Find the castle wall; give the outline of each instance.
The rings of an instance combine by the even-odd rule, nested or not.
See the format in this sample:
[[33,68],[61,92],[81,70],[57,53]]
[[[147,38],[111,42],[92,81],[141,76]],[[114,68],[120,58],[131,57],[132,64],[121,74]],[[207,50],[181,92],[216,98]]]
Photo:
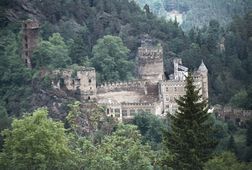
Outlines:
[[[136,114],[140,114],[149,113],[156,114],[158,106],[156,103],[102,103],[107,107],[106,112],[107,116],[109,116],[117,118],[121,121],[127,120],[129,119],[133,119]],[[101,103],[100,103],[101,105],[103,104]]]
[[[160,89],[160,100],[162,101],[164,112],[173,114],[177,110],[178,106],[176,102],[176,99],[179,99],[179,97],[184,95],[186,94],[186,90],[185,88],[186,82],[182,80],[169,80],[161,82],[160,83],[159,87]],[[198,90],[199,89],[200,89],[199,93],[200,95],[202,94],[202,90],[201,89],[202,85],[201,81],[195,80],[194,84]]]
[[110,83],[106,83],[97,87],[97,93],[99,94],[111,92],[129,91],[134,91],[141,94],[146,94],[147,92],[146,85],[146,81],[136,80],[138,81],[121,82]]
[[234,108],[227,106],[215,106],[214,109],[214,111],[217,117],[226,121],[234,121],[232,122],[239,124],[237,125],[242,125],[242,123],[244,123],[248,120],[252,119],[252,110],[246,110],[239,108]]

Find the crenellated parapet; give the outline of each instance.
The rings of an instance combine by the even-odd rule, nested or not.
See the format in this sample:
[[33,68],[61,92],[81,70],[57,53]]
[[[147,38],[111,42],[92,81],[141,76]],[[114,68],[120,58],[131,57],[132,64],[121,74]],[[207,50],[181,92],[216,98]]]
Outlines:
[[108,82],[103,84],[99,86],[97,86],[97,93],[116,92],[119,91],[136,91],[140,90],[144,91],[146,83],[146,81],[138,80],[134,80],[136,81],[119,82]]
[[122,103],[122,106],[155,106],[155,104],[153,103]]

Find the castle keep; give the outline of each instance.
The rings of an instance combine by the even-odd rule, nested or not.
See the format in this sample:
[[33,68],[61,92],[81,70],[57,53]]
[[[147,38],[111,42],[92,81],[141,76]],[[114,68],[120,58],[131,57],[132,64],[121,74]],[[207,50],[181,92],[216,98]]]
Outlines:
[[[80,94],[82,100],[91,100],[98,103],[100,105],[106,106],[106,112],[108,116],[116,117],[120,120],[126,120],[132,118],[135,114],[140,113],[149,112],[159,116],[163,116],[167,113],[174,113],[178,106],[174,100],[185,94],[185,78],[188,74],[188,68],[182,65],[182,60],[179,58],[174,58],[173,62],[174,68],[173,74],[171,74],[167,79],[164,74],[163,51],[161,45],[153,45],[150,39],[147,38],[141,42],[141,47],[138,48],[138,53],[136,58],[137,66],[136,72],[137,74],[138,80],[126,82],[103,83],[103,85],[97,86],[96,81],[96,74],[94,68],[83,68],[75,70],[71,69],[56,70],[54,73],[58,78],[53,81],[53,87],[70,91]],[[199,67],[193,74],[195,86],[199,89],[204,99],[208,99],[208,71],[203,61]]]

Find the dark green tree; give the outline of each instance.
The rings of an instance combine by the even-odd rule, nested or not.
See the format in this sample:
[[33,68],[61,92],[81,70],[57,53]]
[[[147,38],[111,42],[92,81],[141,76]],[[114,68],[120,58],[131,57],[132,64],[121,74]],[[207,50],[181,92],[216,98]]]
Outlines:
[[237,151],[235,140],[233,136],[234,135],[231,135],[228,142],[227,149],[232,152],[234,153],[238,152]]
[[174,115],[170,115],[171,117],[171,130],[164,132],[164,143],[171,153],[174,159],[171,163],[174,169],[200,170],[202,170],[204,164],[209,158],[215,147],[217,143],[213,138],[213,123],[209,122],[210,115],[208,112],[208,105],[206,100],[201,100],[202,96],[198,94],[200,90],[195,87],[194,82],[191,72],[186,79],[186,94],[178,99],[176,101],[178,105],[178,109]]

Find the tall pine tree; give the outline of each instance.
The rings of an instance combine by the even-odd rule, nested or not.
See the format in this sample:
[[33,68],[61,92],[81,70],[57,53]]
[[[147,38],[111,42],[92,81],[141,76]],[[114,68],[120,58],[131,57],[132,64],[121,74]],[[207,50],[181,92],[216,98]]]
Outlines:
[[216,145],[217,144],[213,138],[213,131],[212,124],[209,120],[208,106],[206,100],[202,100],[202,96],[199,95],[199,91],[193,83],[193,78],[190,72],[186,80],[186,94],[180,98],[176,101],[179,107],[175,114],[171,116],[171,130],[164,133],[164,143],[173,156],[173,159],[170,163],[174,169],[197,170],[203,170],[203,164],[207,161]]

